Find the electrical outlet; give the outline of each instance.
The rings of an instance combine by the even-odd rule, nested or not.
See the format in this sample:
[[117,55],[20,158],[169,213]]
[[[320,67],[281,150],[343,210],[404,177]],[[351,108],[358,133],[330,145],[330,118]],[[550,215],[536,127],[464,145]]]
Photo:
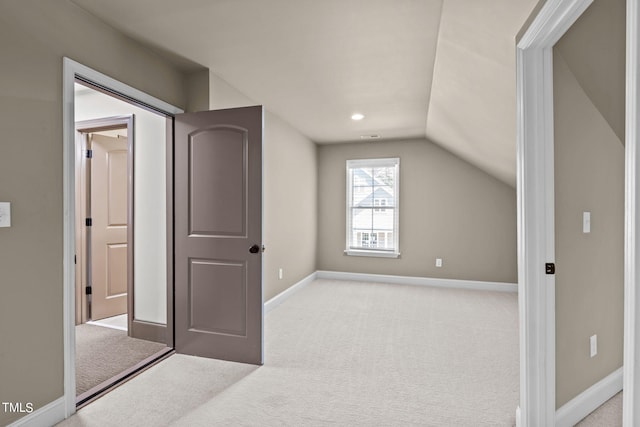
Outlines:
[[592,358],[596,356],[597,354],[597,335],[594,335],[590,337],[590,357]]
[[278,279],[281,280],[283,279],[283,268],[279,268],[278,273]]
[[443,263],[442,259],[440,258],[436,258],[436,261],[435,266],[438,267],[442,267]]
[[11,225],[11,215],[10,202],[0,202],[0,227],[10,227]]

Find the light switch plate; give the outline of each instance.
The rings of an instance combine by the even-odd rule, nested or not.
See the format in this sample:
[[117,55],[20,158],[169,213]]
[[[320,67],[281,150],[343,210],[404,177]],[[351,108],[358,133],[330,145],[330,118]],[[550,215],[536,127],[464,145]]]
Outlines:
[[591,232],[591,212],[585,212],[587,211],[583,212],[583,233],[587,234]]
[[10,227],[11,225],[11,215],[10,202],[0,202],[0,227]]

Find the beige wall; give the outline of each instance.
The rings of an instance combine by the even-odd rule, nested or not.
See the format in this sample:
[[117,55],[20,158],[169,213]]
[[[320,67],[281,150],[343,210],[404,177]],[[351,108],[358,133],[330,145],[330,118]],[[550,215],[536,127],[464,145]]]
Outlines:
[[[426,140],[325,145],[319,146],[318,269],[324,270],[486,281],[517,282],[516,231],[516,193],[513,188]],[[399,242],[401,255],[399,259],[344,256],[345,242],[346,159],[400,157],[400,233]],[[435,257],[443,258],[443,267],[435,268]]]
[[187,106],[186,111],[191,112],[204,111],[209,110],[210,78],[211,73],[210,73],[209,69],[201,69],[203,70],[194,71],[187,74],[185,87],[187,95]]
[[[0,402],[32,402],[37,409],[63,395],[62,258],[63,240],[62,137],[62,57],[67,56],[177,106],[185,106],[183,75],[180,71],[131,40],[109,28],[66,0],[10,0],[0,2],[0,125],[3,137],[0,146],[0,201],[12,201],[12,228],[0,228],[0,290]],[[0,407],[0,426],[17,419],[21,414],[6,414]]]
[[[281,292],[316,270],[317,224],[317,146],[274,114],[267,112],[265,116],[264,163],[265,174],[264,185],[264,240],[266,247],[263,269],[265,301]],[[278,268],[283,268],[283,279],[278,278]]]
[[[603,97],[591,97],[573,71],[581,67],[587,67],[603,54],[603,49],[619,51],[617,30],[601,33],[606,39],[599,41],[598,48],[585,53],[582,45],[585,41],[573,35],[574,28],[584,32],[584,26],[579,23],[571,29],[567,38],[560,41],[561,49],[554,49],[555,171],[556,287],[556,406],[560,407],[595,383],[622,366],[623,355],[624,265],[624,146],[615,128],[621,119],[609,114],[625,115],[621,108],[609,109],[602,106],[624,103],[624,92],[617,91],[618,80],[624,82],[624,57],[617,56],[616,62],[604,68],[598,66],[589,77],[590,89],[611,87],[610,104],[603,103]],[[595,3],[588,11],[609,15],[609,0]],[[591,234],[582,233],[582,215],[585,210],[591,212]],[[594,334],[598,335],[598,354],[592,359],[589,354],[589,337]],[[570,65],[564,58],[564,52],[573,52],[574,47],[580,53],[573,55]],[[624,27],[624,13],[615,24]],[[589,22],[593,22],[593,15],[585,15]]]
[[546,0],[537,0],[527,18],[516,35],[515,42],[516,40],[516,45],[520,41],[534,20],[540,12],[540,11],[546,2]]
[[614,131],[620,140],[624,142],[625,122],[625,74],[626,2],[622,0],[595,0],[579,19],[555,46],[589,99]]

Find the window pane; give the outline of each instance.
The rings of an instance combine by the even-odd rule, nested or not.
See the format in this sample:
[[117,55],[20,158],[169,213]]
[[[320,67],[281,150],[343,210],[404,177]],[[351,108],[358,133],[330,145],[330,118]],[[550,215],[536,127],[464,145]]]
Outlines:
[[395,213],[394,209],[388,208],[386,209],[381,209],[374,212],[373,213],[372,225],[371,229],[375,231],[393,231],[394,226],[395,222],[394,213]]
[[353,211],[351,224],[354,231],[371,231],[372,227],[372,218],[373,210],[368,208],[363,209],[359,208],[355,208],[351,210]]
[[353,207],[369,207],[373,206],[373,195],[374,187],[370,186],[365,187],[357,187],[353,188]]
[[394,206],[394,202],[395,196],[393,187],[387,186],[375,186],[373,193],[373,199],[378,202],[375,206],[383,206],[381,205],[390,206]]
[[369,247],[373,248],[377,248],[378,247],[377,242],[377,233],[371,233],[370,236]]
[[395,169],[394,167],[383,167],[381,168],[373,168],[373,177],[377,185],[383,185],[392,186],[394,181]]
[[369,187],[373,185],[372,168],[352,168],[353,180],[353,187],[365,186],[369,186]]

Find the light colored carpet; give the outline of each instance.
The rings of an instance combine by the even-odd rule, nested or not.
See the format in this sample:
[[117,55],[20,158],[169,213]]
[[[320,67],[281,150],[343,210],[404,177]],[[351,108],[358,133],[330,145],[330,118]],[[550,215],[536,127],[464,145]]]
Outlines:
[[126,331],[128,331],[128,318],[126,313],[121,315],[115,316],[107,318],[94,321],[88,321],[87,324],[106,327]]
[[623,393],[620,392],[606,402],[599,408],[576,425],[576,427],[622,427],[622,409]]
[[164,344],[141,340],[129,337],[125,331],[93,325],[83,324],[76,326],[76,394],[79,395],[85,392],[131,367],[165,348]]
[[261,367],[180,355],[173,356],[84,408],[60,425],[65,426],[325,426],[514,426],[518,396],[518,311],[516,294],[366,283],[317,280],[266,315],[266,364]]

